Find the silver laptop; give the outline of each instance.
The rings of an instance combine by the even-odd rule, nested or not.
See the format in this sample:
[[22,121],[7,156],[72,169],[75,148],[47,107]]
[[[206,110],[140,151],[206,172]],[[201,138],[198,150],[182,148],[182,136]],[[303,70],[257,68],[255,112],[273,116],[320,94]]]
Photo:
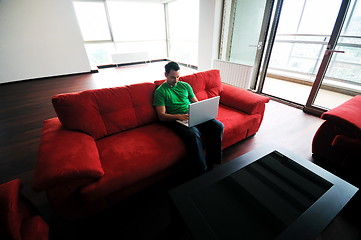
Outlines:
[[218,109],[220,97],[216,95],[216,97],[211,98],[196,102],[189,105],[189,119],[184,121],[178,120],[176,121],[188,127],[192,127],[199,124],[215,118],[217,117],[218,113]]

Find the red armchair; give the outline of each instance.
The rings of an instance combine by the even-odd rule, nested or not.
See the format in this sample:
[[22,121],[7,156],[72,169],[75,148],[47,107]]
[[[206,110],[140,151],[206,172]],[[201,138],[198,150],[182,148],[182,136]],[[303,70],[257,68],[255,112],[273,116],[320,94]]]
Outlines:
[[20,195],[21,179],[16,179],[0,185],[0,239],[25,240],[43,240],[48,239],[48,224],[38,215],[36,210],[32,203],[21,194]]
[[319,128],[314,137],[312,145],[312,151],[315,157],[318,157],[326,161],[335,167],[354,171],[359,171],[361,164],[360,160],[361,158],[361,95],[358,95],[349,100],[337,107],[324,113],[321,118],[326,120]]

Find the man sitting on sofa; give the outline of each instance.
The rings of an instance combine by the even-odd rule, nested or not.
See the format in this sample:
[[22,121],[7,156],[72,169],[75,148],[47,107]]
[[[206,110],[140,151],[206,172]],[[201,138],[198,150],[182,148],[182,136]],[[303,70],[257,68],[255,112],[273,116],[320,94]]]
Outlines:
[[[180,76],[180,66],[175,62],[170,62],[165,65],[165,73],[166,81],[155,90],[153,106],[155,106],[159,119],[166,125],[172,129],[181,137],[185,144],[187,149],[190,162],[189,163],[193,166],[193,170],[197,173],[202,173],[213,168],[214,163],[219,164],[222,160],[222,149],[221,149],[223,130],[223,124],[215,119],[205,122],[193,127],[188,127],[176,122],[176,120],[187,120],[189,104],[198,101],[190,85],[182,81],[178,81]],[[203,145],[200,137],[203,136],[206,152],[206,157],[203,151]],[[170,150],[173,146],[169,146]]]

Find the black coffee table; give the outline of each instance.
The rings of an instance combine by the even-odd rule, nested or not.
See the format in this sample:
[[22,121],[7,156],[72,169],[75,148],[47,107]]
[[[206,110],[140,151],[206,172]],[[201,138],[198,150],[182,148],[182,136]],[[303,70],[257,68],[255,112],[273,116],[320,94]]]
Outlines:
[[322,231],[341,210],[359,189],[307,160],[303,159],[284,149],[268,146],[250,152],[219,167],[170,191],[169,193],[174,205],[194,239],[315,239]]

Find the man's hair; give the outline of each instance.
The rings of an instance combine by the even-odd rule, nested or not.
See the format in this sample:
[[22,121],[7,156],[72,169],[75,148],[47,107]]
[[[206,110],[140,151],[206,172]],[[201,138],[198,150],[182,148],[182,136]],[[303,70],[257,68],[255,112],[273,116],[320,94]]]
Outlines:
[[172,61],[170,62],[165,65],[165,70],[166,74],[170,74],[169,73],[171,70],[178,71],[180,68],[178,64],[176,62]]

